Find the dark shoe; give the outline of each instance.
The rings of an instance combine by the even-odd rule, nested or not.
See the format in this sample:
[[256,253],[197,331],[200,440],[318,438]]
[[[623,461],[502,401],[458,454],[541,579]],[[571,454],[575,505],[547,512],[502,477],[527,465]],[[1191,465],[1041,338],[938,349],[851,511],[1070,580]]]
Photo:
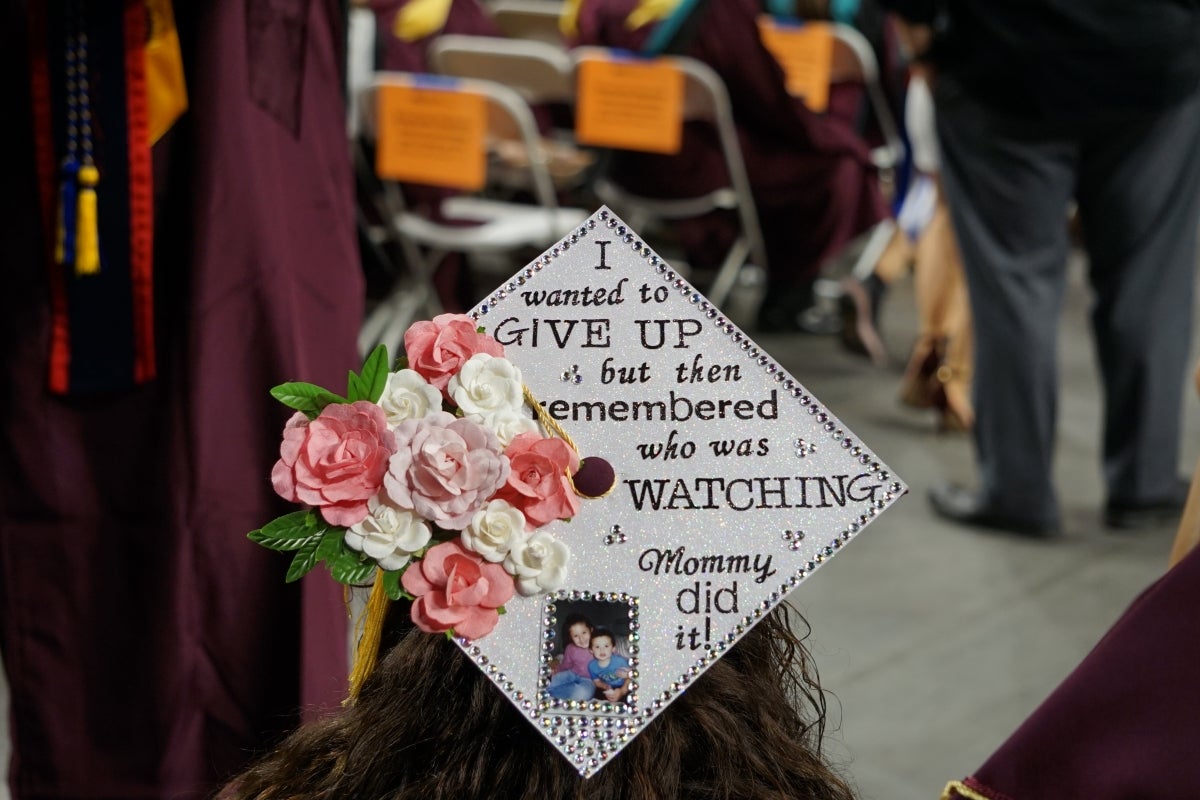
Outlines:
[[841,329],[841,319],[839,314],[831,308],[827,308],[819,304],[815,304],[799,312],[796,318],[797,332],[819,336],[828,336],[837,334]]
[[839,315],[823,308],[819,304],[797,305],[775,302],[768,299],[759,310],[756,322],[756,330],[763,333],[801,333],[813,335],[832,335],[838,333],[841,324]]
[[811,284],[806,283],[795,287],[769,287],[757,313],[756,328],[761,333],[795,333],[800,331],[799,318],[800,313],[811,306],[814,298]]
[[1058,523],[1017,518],[997,513],[985,507],[979,493],[954,484],[942,483],[931,488],[928,497],[933,510],[941,517],[961,524],[1010,532],[1029,537],[1047,538],[1058,534]]
[[961,370],[956,370],[945,362],[948,344],[944,337],[923,337],[915,346],[901,382],[900,399],[902,403],[918,408],[934,408],[938,413],[938,432],[962,432],[970,430],[974,423],[974,412],[969,399],[969,381]]
[[917,408],[929,408],[935,406],[938,385],[937,372],[943,364],[946,345],[944,338],[924,337],[916,343],[901,381],[900,398],[902,403]]
[[841,315],[841,341],[848,351],[868,356],[877,365],[886,366],[888,362],[887,352],[878,328],[879,307],[886,290],[886,284],[873,274],[863,282],[850,276],[841,283],[842,293],[839,303]]
[[1189,486],[1187,482],[1181,481],[1173,488],[1173,495],[1155,500],[1125,501],[1111,499],[1107,502],[1104,511],[1104,522],[1107,527],[1119,529],[1134,529],[1160,526],[1177,521],[1186,502]]

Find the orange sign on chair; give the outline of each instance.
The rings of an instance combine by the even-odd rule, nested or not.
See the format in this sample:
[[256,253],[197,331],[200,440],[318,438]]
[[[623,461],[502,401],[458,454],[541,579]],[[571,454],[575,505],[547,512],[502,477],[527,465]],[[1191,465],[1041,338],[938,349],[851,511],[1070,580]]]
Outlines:
[[810,110],[820,113],[827,109],[833,59],[833,35],[829,25],[820,22],[784,23],[765,15],[759,18],[760,36],[764,45],[773,55],[784,71],[789,93],[800,98]]
[[379,86],[377,93],[377,128],[376,172],[382,178],[400,181],[471,190],[481,189],[485,184],[487,173],[485,138],[487,129],[487,100],[482,94],[455,90],[455,81],[440,81],[436,83],[396,83]]
[[598,146],[670,154],[679,152],[682,132],[683,74],[667,62],[631,59],[589,60],[579,65],[577,92],[576,137],[582,143]]

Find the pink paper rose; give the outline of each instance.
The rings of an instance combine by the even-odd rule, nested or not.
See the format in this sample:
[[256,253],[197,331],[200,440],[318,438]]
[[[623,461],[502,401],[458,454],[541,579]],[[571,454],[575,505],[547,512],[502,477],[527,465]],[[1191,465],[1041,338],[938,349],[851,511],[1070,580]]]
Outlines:
[[499,440],[494,433],[470,419],[458,418],[444,411],[438,411],[420,419],[404,421],[394,429],[396,440],[395,454],[391,458],[383,481],[390,498],[399,507],[412,509],[420,516],[445,529],[461,530],[507,480],[510,467]]
[[284,429],[281,456],[272,469],[271,480],[276,492],[287,500],[317,507],[326,521],[333,525],[350,526],[363,520],[368,512],[368,500],[378,492],[388,467],[389,460],[396,448],[394,435],[388,428],[386,416],[380,407],[365,400],[347,404],[330,404],[311,422],[299,411],[291,418]]
[[524,512],[529,530],[539,527],[555,519],[563,519],[575,516],[579,510],[579,501],[567,478],[579,469],[580,461],[577,453],[561,439],[544,437],[536,433],[523,433],[514,437],[505,452],[511,462],[511,470],[506,484],[496,496]]
[[442,314],[429,321],[417,321],[405,332],[404,343],[409,367],[417,372],[431,384],[444,393],[451,377],[457,373],[461,365],[478,353],[485,353],[497,357],[503,356],[504,349],[491,335],[477,333],[477,323],[468,316],[460,314]]
[[463,548],[458,539],[436,545],[428,550],[421,560],[412,564],[401,576],[403,588],[416,598],[411,609],[412,620],[422,631],[434,633],[453,629],[455,635],[474,640],[483,637],[492,631],[499,618],[498,608],[514,596],[514,580],[501,565],[487,562],[480,556]]

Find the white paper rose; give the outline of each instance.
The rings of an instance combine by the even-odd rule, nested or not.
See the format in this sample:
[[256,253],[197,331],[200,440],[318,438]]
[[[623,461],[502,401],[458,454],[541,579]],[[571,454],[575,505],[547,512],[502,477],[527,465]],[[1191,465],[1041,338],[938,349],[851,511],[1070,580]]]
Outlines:
[[425,522],[410,511],[393,506],[379,495],[370,499],[368,503],[368,515],[360,522],[349,527],[344,536],[347,546],[377,560],[380,567],[385,570],[397,570],[407,564],[413,555],[427,545],[431,539],[431,530]]
[[464,363],[457,374],[450,379],[447,388],[448,394],[465,415],[478,415],[486,419],[503,412],[517,412],[523,407],[524,399],[521,371],[512,363],[504,358],[491,356],[485,353],[477,353]]
[[494,432],[502,444],[507,447],[516,436],[525,433],[535,433],[539,431],[536,421],[521,410],[506,410],[487,415],[471,415],[483,425]]
[[537,531],[527,537],[514,542],[505,560],[505,568],[514,576],[518,591],[523,595],[529,596],[557,590],[565,583],[570,555],[570,550],[565,544],[545,531]]
[[420,419],[435,411],[441,410],[442,396],[440,390],[430,384],[416,371],[409,369],[403,369],[389,374],[385,387],[378,403],[385,413],[389,426],[394,427],[407,419]]
[[463,529],[461,537],[464,547],[478,554],[488,561],[495,563],[502,562],[515,544],[524,539],[526,521],[522,512],[504,500],[493,500],[474,515],[469,525]]

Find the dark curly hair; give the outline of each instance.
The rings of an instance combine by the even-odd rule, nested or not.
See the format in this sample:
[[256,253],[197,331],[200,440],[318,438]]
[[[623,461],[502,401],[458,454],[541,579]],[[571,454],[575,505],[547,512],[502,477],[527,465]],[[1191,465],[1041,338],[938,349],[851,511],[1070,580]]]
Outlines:
[[752,629],[593,777],[585,780],[447,638],[410,630],[386,655],[364,685],[357,702],[336,716],[300,729],[226,787],[221,800],[536,800],[853,800],[853,791],[822,755],[826,703],[800,639],[792,631],[786,606],[781,605]]

